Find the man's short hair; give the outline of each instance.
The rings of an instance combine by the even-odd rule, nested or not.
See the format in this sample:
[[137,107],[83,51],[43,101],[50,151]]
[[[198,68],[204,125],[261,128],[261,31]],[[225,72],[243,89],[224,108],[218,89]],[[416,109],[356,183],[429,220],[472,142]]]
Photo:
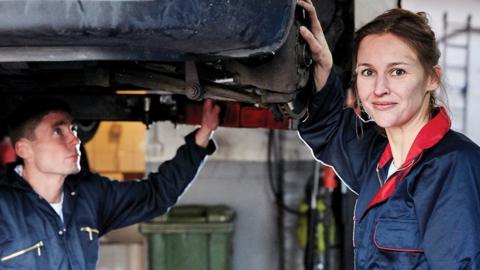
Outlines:
[[8,120],[8,129],[10,138],[13,146],[15,146],[16,142],[22,138],[26,138],[32,140],[34,139],[34,131],[44,116],[51,112],[63,112],[71,114],[71,107],[64,101],[58,98],[44,97],[36,98],[29,99],[23,102],[10,113]]

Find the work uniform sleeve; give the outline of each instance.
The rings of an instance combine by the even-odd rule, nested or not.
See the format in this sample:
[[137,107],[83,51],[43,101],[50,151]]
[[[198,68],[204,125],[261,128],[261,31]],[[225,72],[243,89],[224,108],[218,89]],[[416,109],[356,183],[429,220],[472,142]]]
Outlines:
[[[420,217],[426,217],[419,220],[420,231],[424,231],[422,246],[430,269],[480,269],[480,232],[479,228],[480,220],[480,154],[477,150],[476,155],[461,155],[451,156],[452,164],[444,164],[436,171],[443,172],[432,176],[433,180],[425,179],[420,179],[421,187],[417,188],[423,192],[415,196],[415,204]],[[442,181],[435,180],[434,177],[441,177]]]
[[353,109],[345,107],[345,98],[343,89],[341,83],[332,69],[326,84],[322,90],[316,93],[309,106],[307,119],[302,122],[298,128],[300,138],[308,145],[316,159],[325,165],[332,167],[341,180],[354,192],[358,194],[361,186],[358,180],[360,175],[368,170],[366,166],[368,162],[374,162],[373,157],[368,156],[372,153],[374,145],[372,140],[374,136],[378,135],[374,127],[374,123],[362,123],[357,117]]
[[101,187],[104,197],[100,213],[102,234],[111,230],[147,220],[165,213],[170,207],[174,205],[196,176],[203,164],[207,156],[213,153],[216,148],[215,144],[211,139],[206,149],[195,144],[195,131],[185,137],[186,143],[178,149],[174,158],[161,164],[156,173],[150,173],[146,179],[121,182],[104,179],[101,182]]

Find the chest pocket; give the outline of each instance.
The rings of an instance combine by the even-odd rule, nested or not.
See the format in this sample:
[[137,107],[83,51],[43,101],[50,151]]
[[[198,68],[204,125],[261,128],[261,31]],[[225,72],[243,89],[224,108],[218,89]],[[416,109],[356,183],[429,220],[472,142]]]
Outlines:
[[88,269],[95,269],[96,263],[98,259],[99,243],[99,230],[95,228],[88,226],[81,226],[79,229],[79,235],[80,241],[84,251],[85,258],[86,258],[85,262]]
[[376,224],[373,239],[377,248],[384,251],[394,251],[414,253],[424,253],[423,249],[421,248],[417,222],[416,220],[383,219],[379,219]]
[[86,236],[87,237],[89,241],[98,241],[99,230],[88,226],[85,226],[80,228],[80,232],[84,234],[84,236],[82,236],[82,238]]

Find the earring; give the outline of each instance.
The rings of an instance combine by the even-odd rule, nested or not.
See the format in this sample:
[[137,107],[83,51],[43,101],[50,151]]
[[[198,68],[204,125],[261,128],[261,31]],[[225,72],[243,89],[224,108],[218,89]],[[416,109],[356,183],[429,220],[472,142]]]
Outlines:
[[[362,105],[359,99],[357,97],[356,102],[356,109],[358,118],[363,122],[366,123],[374,121],[372,117],[368,114]],[[359,113],[358,111],[359,109]]]

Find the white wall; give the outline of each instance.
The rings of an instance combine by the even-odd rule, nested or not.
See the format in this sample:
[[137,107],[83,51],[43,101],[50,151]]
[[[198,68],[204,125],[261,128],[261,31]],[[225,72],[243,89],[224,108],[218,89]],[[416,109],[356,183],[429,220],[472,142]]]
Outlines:
[[[209,158],[212,160],[249,161],[266,161],[267,155],[268,129],[229,128],[221,127],[214,133],[214,138],[220,147],[216,153]],[[176,146],[183,144],[183,137],[195,129],[188,125],[174,125],[170,122],[157,122],[152,125],[151,129],[147,134],[147,151],[146,162],[154,162],[163,161],[174,156],[176,150]],[[285,143],[283,146],[286,160],[312,160],[312,156],[307,148],[298,138],[296,131],[285,131]],[[148,153],[154,139],[155,128],[157,136],[157,153],[152,152],[150,157]]]
[[397,0],[354,0],[355,15],[355,19],[354,21],[355,25],[355,29],[359,29],[360,27],[374,19],[377,16],[387,10],[397,7]]

